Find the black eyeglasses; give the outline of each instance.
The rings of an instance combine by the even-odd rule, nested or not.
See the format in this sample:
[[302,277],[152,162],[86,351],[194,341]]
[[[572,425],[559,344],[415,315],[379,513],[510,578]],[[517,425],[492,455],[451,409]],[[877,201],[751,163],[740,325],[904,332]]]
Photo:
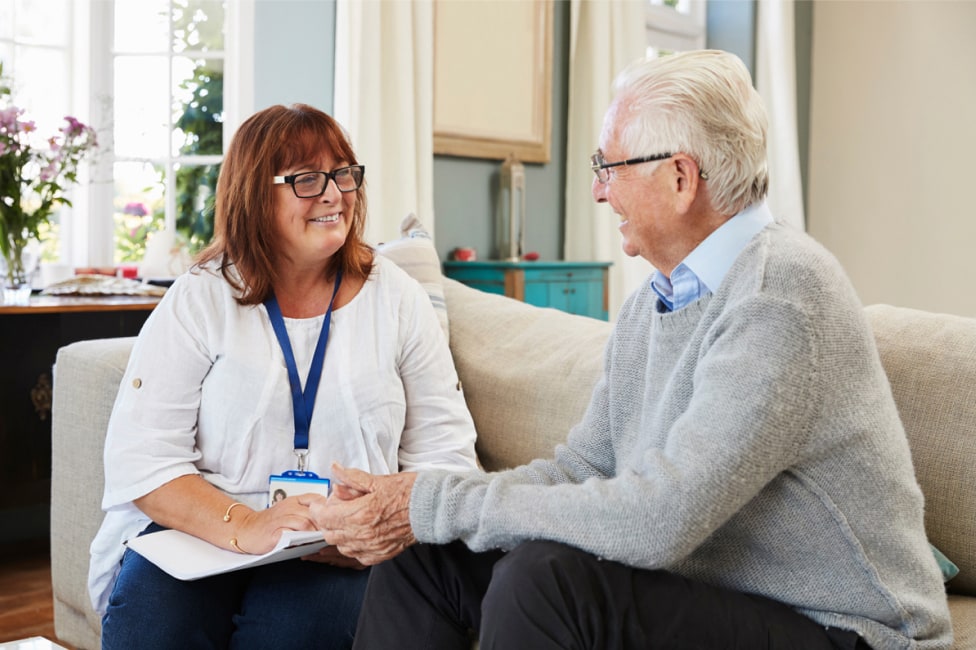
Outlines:
[[600,184],[606,184],[610,177],[609,168],[664,160],[672,157],[673,153],[665,153],[633,158],[616,162],[606,162],[601,151],[598,151],[591,156],[591,168]]
[[274,177],[274,184],[290,184],[297,198],[314,198],[322,195],[326,190],[329,180],[333,180],[340,192],[346,193],[358,190],[364,179],[365,165],[352,165],[339,168],[329,172],[325,171],[305,172],[293,175]]
[[[674,155],[673,153],[666,153],[628,159],[623,161],[609,163],[604,160],[602,152],[599,150],[591,156],[591,168],[600,184],[606,184],[609,180],[610,174],[607,170],[613,167],[637,164],[668,159]],[[699,175],[701,179],[708,180],[708,173],[703,170],[699,169]]]

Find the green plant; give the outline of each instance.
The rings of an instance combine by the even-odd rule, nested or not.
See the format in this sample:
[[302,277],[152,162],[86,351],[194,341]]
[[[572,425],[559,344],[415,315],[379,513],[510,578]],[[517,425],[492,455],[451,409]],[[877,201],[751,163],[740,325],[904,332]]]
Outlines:
[[[183,113],[175,125],[185,133],[185,142],[180,151],[182,155],[222,154],[222,126],[221,115],[223,104],[223,72],[198,64],[191,79],[183,83],[183,87],[192,90],[192,97],[184,106]],[[213,217],[215,189],[220,165],[184,166],[177,171],[176,179],[177,231],[185,237],[192,253],[197,252],[209,242],[213,235]]]

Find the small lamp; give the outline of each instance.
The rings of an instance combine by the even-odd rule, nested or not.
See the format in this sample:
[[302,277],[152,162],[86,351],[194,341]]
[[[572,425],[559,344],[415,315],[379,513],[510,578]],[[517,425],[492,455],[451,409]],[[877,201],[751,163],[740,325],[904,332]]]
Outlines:
[[525,169],[511,154],[501,165],[496,230],[496,237],[498,249],[498,259],[505,261],[519,261],[524,248],[525,214]]

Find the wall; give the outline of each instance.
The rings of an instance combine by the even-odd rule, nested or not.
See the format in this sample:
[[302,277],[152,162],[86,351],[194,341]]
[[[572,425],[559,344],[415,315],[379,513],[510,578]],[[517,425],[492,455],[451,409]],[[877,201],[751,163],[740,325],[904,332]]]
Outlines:
[[976,238],[976,217],[969,192],[973,182],[972,150],[976,149],[976,124],[972,109],[976,99],[976,3],[938,2],[845,2],[817,1],[813,10],[813,24],[808,211],[808,230],[841,260],[865,304],[880,302],[976,317],[976,293],[972,289],[972,243]]
[[[561,260],[564,229],[566,131],[568,92],[568,58],[570,23],[569,3],[564,0],[556,0],[554,14],[551,159],[547,164],[526,164],[526,218],[525,251],[538,251],[544,260]],[[467,246],[476,248],[480,259],[494,258],[494,223],[500,161],[441,156],[434,156],[434,175],[435,244],[441,259],[448,259],[449,251],[456,247]],[[599,134],[593,134],[594,142]]]
[[755,37],[756,7],[755,0],[707,0],[706,47],[710,49],[720,49],[736,54],[748,68],[751,74],[755,74]]
[[[328,112],[333,110],[334,63],[335,0],[312,2],[305,0],[254,0],[254,111],[276,104],[307,103]],[[317,83],[296,83],[294,71],[300,67],[304,72],[314,67],[319,70]]]

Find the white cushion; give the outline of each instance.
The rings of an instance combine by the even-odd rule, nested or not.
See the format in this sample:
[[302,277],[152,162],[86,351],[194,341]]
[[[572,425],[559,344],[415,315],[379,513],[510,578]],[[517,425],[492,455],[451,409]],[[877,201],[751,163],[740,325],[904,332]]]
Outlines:
[[449,325],[447,309],[444,297],[443,278],[441,270],[441,263],[429,233],[414,213],[409,213],[400,224],[401,238],[391,242],[379,244],[376,248],[378,253],[391,260],[421,284],[430,298],[445,336],[449,341]]

